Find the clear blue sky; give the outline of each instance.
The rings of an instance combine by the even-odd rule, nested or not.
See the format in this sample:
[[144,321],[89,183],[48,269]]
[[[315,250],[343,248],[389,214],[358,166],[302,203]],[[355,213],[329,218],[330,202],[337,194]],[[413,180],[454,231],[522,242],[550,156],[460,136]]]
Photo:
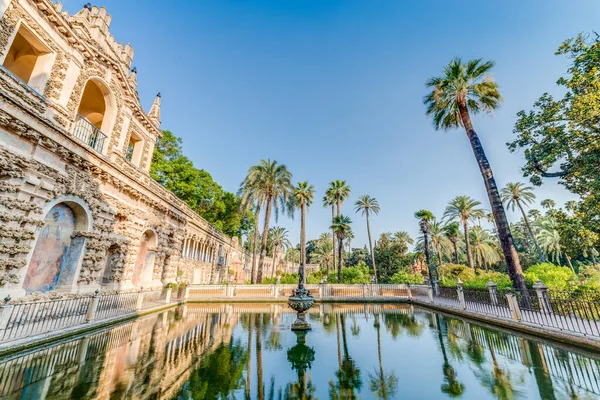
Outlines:
[[[565,69],[568,60],[553,54],[561,41],[583,31],[600,30],[600,4],[597,0],[417,1],[236,0],[170,1],[105,0],[104,4],[113,18],[111,29],[117,41],[130,42],[135,51],[133,66],[137,66],[140,97],[147,110],[157,92],[162,92],[162,127],[183,138],[185,152],[198,167],[206,169],[227,191],[236,191],[249,166],[269,157],[287,165],[296,180],[308,180],[317,189],[317,203],[310,210],[307,225],[309,240],[330,226],[330,211],[321,207],[321,199],[328,182],[335,179],[347,179],[353,194],[342,211],[352,216],[356,247],[366,243],[365,219],[354,213],[352,205],[358,196],[367,193],[378,199],[382,212],[371,221],[374,236],[386,231],[406,230],[415,236],[418,228],[413,213],[425,207],[440,218],[447,202],[456,195],[468,194],[489,207],[482,179],[464,131],[436,132],[426,117],[422,99],[426,92],[424,83],[453,57],[494,59],[497,63],[494,73],[504,96],[504,105],[492,118],[481,116],[474,119],[500,187],[510,181],[525,181],[519,170],[523,163],[522,154],[510,154],[504,144],[512,139],[516,112],[529,107],[545,91],[559,93],[554,82]],[[572,196],[550,181],[536,190],[538,200],[553,197],[559,204]],[[293,221],[282,217],[278,223],[289,229],[294,243],[299,239],[299,216]],[[64,0],[64,7],[74,14],[84,1]],[[509,212],[509,219],[516,220],[518,216]]]

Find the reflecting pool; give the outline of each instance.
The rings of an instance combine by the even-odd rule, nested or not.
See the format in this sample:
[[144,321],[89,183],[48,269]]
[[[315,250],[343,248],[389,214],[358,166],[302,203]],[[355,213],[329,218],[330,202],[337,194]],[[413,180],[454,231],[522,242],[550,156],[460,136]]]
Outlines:
[[197,304],[147,316],[112,328],[0,360],[0,399],[312,399],[436,399],[451,398],[474,399],[600,399],[600,357],[583,352],[493,329],[412,306],[390,305],[328,304],[315,306],[307,315],[314,329],[306,334],[291,332],[290,327],[296,316],[286,305],[251,304]]

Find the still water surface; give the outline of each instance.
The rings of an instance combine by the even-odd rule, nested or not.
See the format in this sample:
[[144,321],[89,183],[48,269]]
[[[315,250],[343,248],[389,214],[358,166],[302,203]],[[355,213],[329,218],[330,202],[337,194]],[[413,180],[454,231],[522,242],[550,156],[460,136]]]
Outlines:
[[0,360],[0,399],[318,399],[572,399],[600,399],[600,357],[539,342],[410,306],[374,305],[321,305],[311,310],[310,319],[314,330],[305,335],[293,333],[289,328],[295,317],[285,305],[191,305],[149,316],[80,338]]

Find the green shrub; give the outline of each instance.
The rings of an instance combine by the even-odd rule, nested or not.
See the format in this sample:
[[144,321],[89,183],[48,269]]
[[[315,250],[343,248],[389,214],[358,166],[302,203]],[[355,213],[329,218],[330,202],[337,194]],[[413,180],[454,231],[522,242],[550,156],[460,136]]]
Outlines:
[[423,284],[424,280],[423,275],[401,271],[399,271],[393,275],[390,282],[394,284]]
[[542,263],[531,266],[524,273],[526,283],[528,286],[532,286],[539,280],[551,290],[559,290],[572,291],[576,283],[577,276],[567,267],[557,266],[551,263]]
[[456,287],[457,278],[463,282],[472,281],[475,277],[475,271],[472,269],[464,265],[454,264],[445,264],[437,268],[437,273],[438,271],[441,286],[450,287]]
[[341,283],[348,284],[353,284],[370,283],[371,279],[369,273],[368,267],[364,263],[360,263],[353,267],[346,267],[341,270]]
[[322,282],[323,276],[323,271],[315,271],[306,278],[306,283],[309,284],[318,284]]
[[490,272],[482,272],[476,271],[475,277],[470,280],[464,281],[464,288],[469,289],[483,289],[487,288],[487,285],[490,280],[496,284],[498,289],[504,289],[512,287],[512,282],[510,278],[507,274],[492,271]]

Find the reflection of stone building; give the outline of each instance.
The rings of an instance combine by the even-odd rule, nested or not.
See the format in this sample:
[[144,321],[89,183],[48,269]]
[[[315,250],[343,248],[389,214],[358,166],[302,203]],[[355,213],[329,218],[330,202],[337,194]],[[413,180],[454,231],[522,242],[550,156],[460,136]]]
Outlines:
[[[0,234],[0,296],[10,293],[15,297],[30,291],[58,290],[84,292],[103,287],[113,289],[158,286],[179,280],[197,283],[208,283],[224,280],[229,268],[243,270],[247,258],[238,244],[191,211],[186,205],[151,179],[148,173],[155,142],[160,136],[160,94],[155,99],[148,113],[143,110],[137,90],[137,72],[132,66],[133,49],[116,41],[109,29],[111,18],[104,8],[86,6],[74,15],[69,15],[58,1],[3,0],[0,4],[0,216],[3,228]],[[51,220],[60,209],[75,217],[70,228],[66,219]],[[70,234],[57,236],[60,226],[71,229]]]

